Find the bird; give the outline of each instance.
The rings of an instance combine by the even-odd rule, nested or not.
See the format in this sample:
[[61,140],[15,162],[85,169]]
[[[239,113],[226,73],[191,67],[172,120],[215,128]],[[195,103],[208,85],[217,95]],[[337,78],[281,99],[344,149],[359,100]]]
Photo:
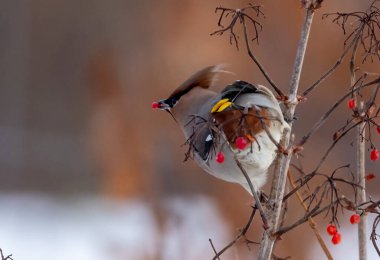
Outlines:
[[215,177],[225,181],[239,184],[252,195],[252,190],[247,179],[242,173],[237,161],[244,168],[255,190],[259,190],[266,182],[269,168],[275,158],[280,147],[279,143],[283,132],[289,126],[285,120],[279,102],[271,91],[263,85],[249,83],[238,79],[218,93],[210,89],[220,73],[225,72],[222,65],[213,65],[205,68],[195,73],[180,85],[167,98],[152,103],[153,108],[166,111],[173,117],[183,132],[189,149],[184,159],[192,158],[204,170]]

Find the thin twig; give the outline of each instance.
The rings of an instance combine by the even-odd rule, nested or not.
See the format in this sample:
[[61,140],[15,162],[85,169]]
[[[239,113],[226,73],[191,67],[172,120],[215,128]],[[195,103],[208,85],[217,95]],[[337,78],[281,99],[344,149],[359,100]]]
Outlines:
[[[234,43],[238,50],[238,37],[234,30],[238,20],[243,27],[244,36],[244,40],[249,57],[251,58],[265,78],[272,87],[281,98],[282,100],[285,97],[283,93],[270,77],[266,70],[253,53],[249,42],[255,40],[258,44],[259,37],[259,33],[262,29],[262,25],[255,19],[246,12],[246,10],[253,10],[257,17],[264,16],[263,12],[260,10],[261,6],[256,6],[251,4],[246,7],[241,9],[233,9],[221,7],[216,8],[215,12],[221,11],[220,16],[218,21],[218,25],[222,29],[217,30],[209,35],[222,35],[226,32],[229,32],[230,40],[230,44]],[[254,35],[252,39],[249,38],[247,30],[247,25],[250,24],[253,28],[253,33]],[[232,17],[229,23],[226,27],[222,25],[223,20],[227,18],[228,16]]]
[[[330,209],[331,205],[331,203],[320,209],[317,208],[317,207],[307,213],[300,219],[294,223],[288,226],[282,228],[273,234],[273,236],[278,237],[287,232],[304,223],[311,217],[314,217]],[[339,200],[337,198],[332,204],[334,204],[338,203]]]
[[[331,254],[321,236],[317,228],[316,227],[317,225],[311,216],[310,218],[309,216],[308,220],[310,228],[312,229],[320,245],[326,256],[329,260],[332,260],[333,258]],[[296,191],[296,194],[297,198],[307,214],[308,210],[308,205],[307,207],[302,196],[299,192],[300,191]],[[288,179],[291,187],[294,189],[296,188],[293,177],[289,169],[288,174]]]
[[329,147],[318,163],[316,167],[313,171],[314,173],[318,172],[320,168],[323,164],[327,158],[328,155],[335,146],[339,141],[342,137],[343,137],[349,132],[361,123],[359,122],[358,122],[339,135],[339,137],[334,140],[334,141]]
[[246,179],[252,193],[254,200],[255,200],[255,204],[257,208],[258,209],[263,222],[263,225],[264,229],[268,229],[268,221],[265,213],[261,204],[260,199],[257,192],[255,187],[252,183],[246,171],[240,162],[235,156],[234,158],[237,165],[243,174]]
[[13,254],[7,255],[9,256],[4,256],[2,249],[0,247],[0,252],[1,260],[13,260],[12,255]]
[[364,79],[365,75],[364,75],[358,79],[354,85],[353,85],[351,90],[340,98],[339,100],[335,102],[333,106],[324,114],[322,116],[314,125],[308,133],[302,137],[301,141],[296,145],[301,146],[303,146],[308,140],[325,122],[328,119],[332,112],[334,112],[337,107],[347,98],[351,96],[352,96],[352,94],[357,92],[362,89],[369,87],[377,83],[380,83],[380,77],[372,81],[365,84],[361,84],[357,87],[358,83]]
[[379,256],[380,256],[380,250],[376,242],[378,237],[380,236],[378,234],[377,236],[376,229],[380,222],[380,213],[375,219],[373,223],[373,225],[371,235],[370,237],[375,249]]
[[244,37],[246,45],[246,48],[249,56],[259,69],[260,71],[268,82],[280,97],[284,97],[284,93],[280,90],[268,74],[267,72],[261,64],[253,53],[250,47],[248,39],[246,24],[244,20],[243,21],[243,25]]
[[211,239],[212,238],[209,238],[209,242],[216,256],[215,257],[217,258],[214,258],[220,260],[219,256],[216,255],[218,254],[215,248]]
[[[353,45],[354,43],[354,41],[353,41],[347,46],[346,46],[343,52],[335,64],[330,68],[317,80],[301,94],[303,95],[301,96],[305,97],[309,94],[320,84],[327,78],[331,75],[332,75],[342,62],[344,58],[347,54]],[[355,36],[359,38],[359,35]]]
[[253,207],[251,214],[247,223],[245,226],[239,233],[235,238],[234,240],[233,240],[222,249],[218,252],[216,253],[214,249],[215,255],[213,258],[213,260],[219,259],[220,256],[228,249],[239,241],[241,237],[245,237],[246,234],[251,225],[257,209],[256,207]]

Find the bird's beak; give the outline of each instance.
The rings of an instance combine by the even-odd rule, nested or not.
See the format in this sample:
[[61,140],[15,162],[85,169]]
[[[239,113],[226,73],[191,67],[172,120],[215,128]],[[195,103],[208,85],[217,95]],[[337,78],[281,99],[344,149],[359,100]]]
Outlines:
[[164,100],[160,100],[159,102],[158,100],[158,108],[161,110],[170,110],[170,106],[164,102],[162,101]]
[[177,122],[177,121],[171,111],[171,110],[170,106],[166,103],[165,104],[164,100],[161,100],[157,102],[153,102],[152,104],[152,108],[154,109],[158,109],[163,110],[169,113],[173,119]]
[[152,103],[152,108],[155,109],[165,110],[170,109],[169,105],[164,102],[162,101],[164,100],[161,100],[157,102],[156,101]]

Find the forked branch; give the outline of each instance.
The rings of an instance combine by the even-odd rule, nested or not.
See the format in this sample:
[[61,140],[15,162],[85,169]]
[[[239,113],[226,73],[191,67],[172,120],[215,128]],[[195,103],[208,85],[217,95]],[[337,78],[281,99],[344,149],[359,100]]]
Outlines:
[[[244,40],[249,57],[251,58],[265,78],[276,92],[279,96],[280,99],[286,99],[283,93],[274,82],[269,75],[262,65],[253,53],[250,45],[250,41],[256,41],[257,45],[259,42],[259,34],[262,30],[262,24],[256,20],[260,17],[265,17],[263,12],[261,10],[261,6],[257,5],[249,4],[248,6],[241,9],[233,9],[221,7],[216,8],[215,12],[217,13],[220,12],[220,16],[218,22],[218,26],[222,28],[215,31],[210,35],[222,35],[226,32],[230,33],[229,34],[230,40],[230,45],[235,44],[236,48],[239,49],[238,36],[235,31],[238,22],[243,26]],[[251,37],[248,36],[247,27],[252,27],[253,36]],[[222,25],[226,19],[230,19],[227,22],[227,26]],[[248,13],[250,10],[256,18],[249,14]]]

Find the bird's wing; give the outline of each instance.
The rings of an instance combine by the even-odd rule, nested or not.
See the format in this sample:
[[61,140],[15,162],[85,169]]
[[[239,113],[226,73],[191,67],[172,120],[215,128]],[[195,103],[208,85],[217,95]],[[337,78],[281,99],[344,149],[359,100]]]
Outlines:
[[269,127],[271,120],[276,120],[283,121],[283,116],[279,104],[271,92],[265,87],[259,85],[255,85],[242,81],[237,81],[226,87],[221,93],[221,100],[215,104],[211,111],[220,129],[222,129],[228,141],[233,148],[235,148],[235,141],[237,137],[244,136],[251,142],[255,142],[255,136]]

